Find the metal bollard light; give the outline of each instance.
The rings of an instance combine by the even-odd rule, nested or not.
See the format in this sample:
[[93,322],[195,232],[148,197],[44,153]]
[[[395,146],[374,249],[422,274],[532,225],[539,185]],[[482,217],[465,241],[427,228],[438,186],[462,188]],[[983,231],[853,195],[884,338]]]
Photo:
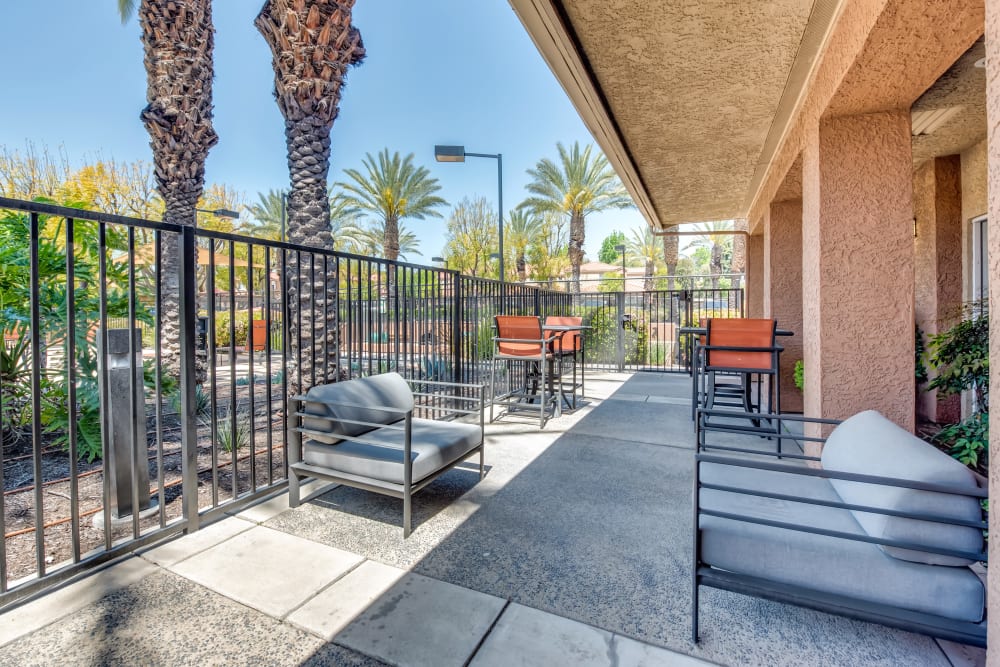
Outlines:
[[[134,365],[130,363],[129,329],[107,329],[107,353],[99,356],[101,362],[106,363],[109,401],[101,420],[109,432],[109,459],[105,465],[106,474],[110,474],[111,497],[108,499],[113,519],[120,519],[132,515],[132,493],[133,473],[138,487],[139,512],[150,508],[149,470],[146,464],[146,424],[144,402],[141,330],[135,327],[132,331],[135,356]],[[134,462],[137,458],[141,463],[135,471]],[[133,434],[137,434],[138,442],[133,442]],[[135,455],[135,447],[140,448],[139,455]]]

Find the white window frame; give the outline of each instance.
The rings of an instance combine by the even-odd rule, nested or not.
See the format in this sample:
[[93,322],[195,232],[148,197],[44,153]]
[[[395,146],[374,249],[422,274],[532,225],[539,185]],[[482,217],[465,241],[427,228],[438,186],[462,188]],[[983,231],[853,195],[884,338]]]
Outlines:
[[988,299],[989,293],[988,270],[988,249],[987,245],[988,239],[987,216],[983,215],[971,219],[972,229],[972,300],[976,301]]

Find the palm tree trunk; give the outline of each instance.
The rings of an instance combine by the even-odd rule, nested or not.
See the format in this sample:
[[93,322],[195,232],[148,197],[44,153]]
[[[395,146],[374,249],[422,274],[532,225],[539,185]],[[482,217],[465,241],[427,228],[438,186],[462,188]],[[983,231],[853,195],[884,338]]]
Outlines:
[[385,223],[383,247],[384,247],[384,258],[390,260],[395,261],[398,259],[400,247],[399,238],[399,224],[397,216],[391,215],[386,217]]
[[730,271],[735,274],[732,281],[732,285],[734,289],[741,289],[742,275],[745,270],[746,256],[746,237],[742,234],[737,234],[733,240],[733,246],[731,266]]
[[524,252],[519,252],[517,256],[516,263],[517,272],[518,276],[520,282],[524,283],[527,279],[526,266],[526,260]]
[[[192,227],[196,225],[196,206],[204,188],[204,168],[209,150],[219,141],[212,124],[212,97],[214,33],[210,0],[177,0],[170,2],[143,0],[138,8],[147,77],[147,105],[139,115],[150,136],[156,184],[165,205],[164,222]],[[176,377],[180,369],[180,348],[179,259],[176,238],[163,238],[160,267],[162,291],[161,312],[164,369]],[[196,363],[196,380],[201,383],[206,377],[204,363]]]
[[[290,251],[288,258],[287,294],[293,370],[289,377],[297,392],[309,386],[335,381],[341,377],[336,365],[339,340],[338,317],[335,300],[327,296],[337,293],[337,273],[330,268],[329,272],[324,271],[322,255],[308,256]],[[288,201],[288,240],[293,243],[326,250],[333,250],[333,241],[329,221],[329,203],[326,186],[330,155],[330,126],[311,117],[285,121],[285,128],[291,186]],[[301,386],[297,381],[299,376],[302,380]]]
[[571,275],[570,292],[576,294],[580,294],[580,268],[584,254],[583,248],[585,237],[584,215],[574,212],[570,218],[569,243],[568,254],[571,266]]
[[[675,286],[675,282],[674,275],[676,271],[679,249],[679,237],[673,234],[662,236],[664,259],[668,276],[667,281],[667,290],[674,290]],[[668,232],[673,227],[667,227]]]
[[648,292],[653,291],[654,285],[653,277],[655,265],[653,259],[646,259],[645,263],[644,278],[644,290]]

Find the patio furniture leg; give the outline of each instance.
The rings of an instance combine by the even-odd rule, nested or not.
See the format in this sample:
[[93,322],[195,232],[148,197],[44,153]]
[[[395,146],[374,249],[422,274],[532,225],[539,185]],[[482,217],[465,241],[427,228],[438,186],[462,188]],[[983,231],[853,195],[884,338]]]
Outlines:
[[479,469],[480,480],[484,479],[485,473],[484,457],[485,443],[480,447],[480,471]]
[[300,502],[300,485],[298,476],[293,471],[289,476],[289,507],[293,508],[299,506]]
[[495,358],[491,361],[490,382],[489,386],[490,398],[490,423],[494,422],[494,405],[496,400],[495,383],[495,378],[496,360]]
[[409,487],[404,490],[403,503],[403,538],[408,538],[411,532],[411,491]]
[[547,393],[546,376],[545,372],[547,364],[543,361],[538,363],[539,365],[541,400],[540,401],[540,428],[544,428],[545,420],[545,412],[547,400],[546,391]]

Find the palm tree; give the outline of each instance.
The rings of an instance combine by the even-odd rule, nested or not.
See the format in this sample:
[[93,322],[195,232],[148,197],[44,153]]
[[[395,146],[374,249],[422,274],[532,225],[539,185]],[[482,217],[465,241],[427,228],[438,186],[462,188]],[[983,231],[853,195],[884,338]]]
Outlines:
[[351,0],[267,0],[255,20],[255,25],[270,47],[275,75],[275,99],[285,122],[285,131],[291,186],[287,202],[288,237],[291,241],[324,248],[332,247],[329,227],[329,207],[327,184],[330,156],[330,131],[338,114],[342,87],[349,67],[361,63],[365,54],[360,32],[351,22]]
[[[675,286],[674,279],[674,274],[676,273],[679,253],[679,237],[674,234],[662,235],[663,251],[663,259],[666,266],[667,276],[667,290],[673,290]],[[676,226],[668,226],[665,231],[676,232]]]
[[[386,258],[385,241],[386,236],[384,228],[380,223],[376,222],[369,227],[358,230],[355,247],[359,253],[374,257]],[[398,225],[398,244],[397,259],[406,260],[409,255],[423,255],[419,250],[420,242],[414,233],[406,229],[402,223]]]
[[702,233],[689,246],[694,248],[707,247],[710,251],[709,267],[712,290],[718,289],[720,275],[723,269],[726,241],[733,229],[731,221],[700,222],[694,229]]
[[558,212],[570,217],[569,256],[572,273],[571,292],[579,293],[580,266],[582,262],[585,237],[585,219],[588,214],[615,208],[627,208],[633,206],[632,201],[620,180],[610,167],[605,156],[600,151],[592,156],[593,145],[589,145],[581,151],[577,141],[569,152],[561,143],[557,144],[560,166],[547,158],[539,161],[534,169],[529,169],[527,173],[534,180],[525,187],[534,195],[523,203],[537,213]]
[[249,225],[248,230],[251,235],[260,238],[275,240],[281,240],[285,215],[284,191],[269,189],[266,194],[258,192],[258,202],[249,206],[248,211],[254,222]]
[[[365,52],[360,32],[352,23],[353,0],[266,0],[255,20],[255,25],[271,49],[275,81],[274,96],[285,123],[285,133],[291,187],[287,201],[287,237],[294,242],[326,249],[333,248],[327,187],[330,157],[330,131],[339,111],[340,98],[348,68],[362,62]],[[301,276],[298,264],[298,252],[289,254],[287,299],[290,306],[290,339],[293,343],[293,359],[301,360],[298,379],[292,380],[293,390],[301,391],[304,387],[296,380],[309,377],[319,383],[335,380],[341,375],[337,366],[337,312],[327,305],[315,309],[315,304],[328,304],[326,294],[336,289],[336,275]],[[325,378],[314,371],[322,367],[330,376]],[[318,359],[317,351],[326,350],[326,359]],[[317,309],[322,321],[317,324],[313,318]],[[303,350],[296,349],[299,340],[303,341]],[[327,340],[327,345],[316,345],[321,340]]]
[[627,252],[632,258],[644,262],[644,291],[652,291],[654,287],[654,273],[660,256],[659,247],[650,227],[644,226],[641,231],[635,229],[631,230],[631,237],[625,241]]
[[334,250],[352,252],[357,250],[361,245],[365,236],[365,231],[360,224],[358,211],[347,202],[342,194],[334,192],[331,187],[329,200],[330,210],[330,228]]
[[746,267],[746,247],[747,237],[743,234],[736,234],[733,239],[732,254],[730,270],[734,275],[732,279],[732,287],[735,289],[741,289],[742,276]]
[[[196,226],[196,207],[204,189],[206,160],[209,150],[219,141],[212,124],[212,99],[214,31],[210,0],[173,0],[169,2],[154,0],[119,0],[118,7],[123,24],[137,11],[147,77],[147,104],[139,115],[149,134],[154,166],[154,177],[165,206],[163,221],[191,227]],[[179,259],[176,243],[164,238],[160,266],[162,291],[161,310],[164,367],[172,374],[180,375],[180,346]],[[196,371],[199,381],[205,378],[204,369],[200,367]]]
[[433,194],[441,189],[436,178],[432,178],[425,167],[413,165],[413,152],[402,159],[397,151],[392,156],[386,147],[378,155],[377,161],[369,152],[363,162],[367,176],[352,168],[344,171],[351,181],[336,183],[343,191],[343,197],[348,204],[376,219],[376,223],[384,232],[382,247],[385,259],[396,260],[401,252],[400,221],[405,218],[424,219],[428,217],[442,217],[436,208],[447,205],[447,201]]
[[527,268],[526,255],[529,247],[537,241],[542,231],[543,222],[541,218],[524,208],[520,207],[509,212],[505,226],[505,235],[510,248],[514,252],[517,275],[520,282],[525,282],[527,278]]

